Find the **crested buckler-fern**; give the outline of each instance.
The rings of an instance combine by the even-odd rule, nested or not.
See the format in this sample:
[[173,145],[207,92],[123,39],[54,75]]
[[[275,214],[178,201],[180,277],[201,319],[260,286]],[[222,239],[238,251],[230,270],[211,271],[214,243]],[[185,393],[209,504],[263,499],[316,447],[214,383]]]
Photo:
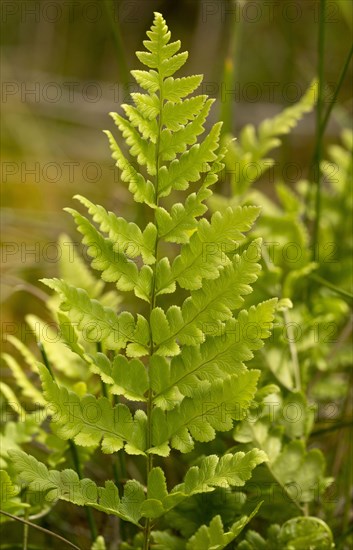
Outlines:
[[[216,122],[207,133],[204,126],[213,100],[196,92],[202,81],[201,75],[174,77],[187,60],[187,52],[180,53],[180,41],[174,42],[162,16],[157,13],[145,44],[146,51],[136,52],[145,69],[131,72],[143,91],[131,94],[132,104],[121,105],[126,115],[111,113],[128,150],[123,150],[110,132],[106,132],[117,166],[135,201],[143,204],[149,223],[142,227],[81,196],[76,197],[89,214],[69,208],[91,259],[92,268],[99,272],[103,281],[114,284],[120,293],[134,293],[134,307],[129,311],[110,307],[84,289],[60,278],[42,281],[59,296],[60,305],[57,317],[63,340],[78,361],[74,366],[101,378],[102,385],[90,385],[90,393],[57,380],[55,366],[37,363],[53,430],[58,437],[79,447],[100,448],[104,454],[132,455],[135,466],[127,469],[127,475],[137,479],[106,480],[103,486],[71,469],[55,470],[20,450],[9,451],[20,478],[30,490],[43,494],[51,505],[58,499],[95,509],[120,519],[127,529],[121,529],[121,548],[197,549],[222,549],[232,541],[256,512],[258,507],[254,505],[225,525],[217,512],[187,537],[176,529],[168,530],[168,515],[196,494],[222,492],[231,502],[233,491],[245,485],[255,467],[268,459],[263,450],[227,452],[226,440],[220,445],[211,445],[218,432],[228,432],[245,419],[256,394],[260,371],[250,369],[245,365],[270,335],[277,300],[271,299],[246,309],[243,304],[258,276],[261,242],[244,240],[261,210],[255,206],[231,207],[207,217],[207,200],[223,166],[224,150],[219,147],[221,124]],[[183,468],[183,483],[175,484],[164,457],[196,450],[191,468]],[[100,537],[93,547],[104,548],[104,541]],[[147,471],[138,470],[144,462]]]

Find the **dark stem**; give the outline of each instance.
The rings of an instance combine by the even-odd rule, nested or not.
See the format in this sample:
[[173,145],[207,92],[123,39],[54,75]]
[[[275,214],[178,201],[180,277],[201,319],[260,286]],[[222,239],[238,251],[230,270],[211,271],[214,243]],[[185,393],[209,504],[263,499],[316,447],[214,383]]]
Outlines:
[[[78,453],[77,448],[75,444],[72,440],[69,440],[69,445],[70,451],[76,472],[80,480],[83,478],[81,466]],[[85,511],[90,530],[91,534],[92,542],[96,540],[98,533],[94,518],[93,513],[90,507],[85,506]]]
[[76,549],[77,550],[81,550],[80,548],[63,537],[59,535],[33,523],[29,521],[14,515],[4,511],[0,509],[0,514],[2,514],[12,519],[20,522],[36,529],[42,532],[58,539],[65,543],[69,546]]
[[[223,87],[220,98],[221,106],[220,120],[223,120],[222,133],[227,134],[233,132],[234,116],[236,99],[232,96],[231,92],[235,90],[235,67],[238,68],[240,55],[239,54],[243,17],[240,17],[230,21],[229,36],[226,55],[224,62],[222,83]],[[237,0],[229,0],[233,7],[236,7]],[[242,9],[245,0],[239,0],[239,4]],[[224,89],[224,97],[221,96]]]
[[344,80],[351,60],[353,55],[353,42],[346,59],[339,78],[338,83],[336,87],[331,100],[328,107],[320,128],[320,135],[323,136],[333,108],[335,104],[340,90],[342,86]]
[[316,114],[316,143],[313,162],[313,170],[314,180],[316,184],[315,209],[315,215],[313,231],[313,246],[314,260],[317,260],[318,254],[319,227],[320,223],[321,207],[321,180],[320,167],[322,156],[323,134],[321,130],[323,118],[323,102],[324,72],[324,57],[325,35],[325,26],[326,0],[320,0],[319,30],[318,37],[318,76],[319,80],[317,109]]
[[353,294],[337,286],[323,278],[315,274],[311,274],[310,273],[309,278],[321,284],[321,285],[326,287],[345,298],[351,303],[353,299]]
[[123,85],[127,89],[129,82],[129,71],[124,50],[120,29],[119,21],[114,19],[113,13],[114,7],[114,3],[110,0],[103,0],[103,7],[105,11],[107,18],[108,23],[110,27],[113,39],[117,57],[119,70],[119,74],[120,80]]

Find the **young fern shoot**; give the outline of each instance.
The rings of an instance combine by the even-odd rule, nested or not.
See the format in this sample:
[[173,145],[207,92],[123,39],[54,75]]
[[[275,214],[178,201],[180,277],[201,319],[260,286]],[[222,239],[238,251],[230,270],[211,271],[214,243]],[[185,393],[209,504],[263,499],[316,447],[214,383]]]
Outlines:
[[[146,68],[131,73],[144,92],[131,94],[132,104],[121,105],[126,115],[112,114],[135,162],[124,154],[111,133],[107,132],[114,159],[135,201],[144,204],[152,221],[142,228],[80,196],[76,197],[88,211],[89,219],[77,211],[69,209],[81,234],[93,267],[104,281],[114,283],[120,292],[134,292],[139,313],[117,312],[89,296],[85,290],[58,279],[42,280],[60,296],[60,319],[71,324],[74,337],[65,340],[72,352],[84,359],[92,373],[101,376],[108,396],[80,395],[55,381],[43,364],[39,366],[45,400],[61,413],[52,416],[53,430],[64,440],[72,439],[78,447],[100,445],[103,453],[123,453],[145,456],[147,467],[145,483],[132,479],[126,481],[123,496],[113,481],[107,480],[102,488],[90,479],[80,479],[73,470],[49,470],[34,458],[21,451],[12,451],[12,457],[23,480],[34,490],[45,493],[49,501],[58,498],[82,506],[89,506],[137,526],[134,548],[149,549],[154,542],[161,548],[170,548],[176,536],[154,529],[159,519],[192,495],[243,486],[257,465],[267,460],[266,453],[256,450],[200,457],[196,465],[189,468],[182,483],[168,489],[163,468],[154,465],[154,457],[167,457],[172,452],[189,453],[196,443],[213,441],[217,433],[232,430],[235,421],[243,420],[256,394],[259,371],[248,369],[245,364],[270,334],[276,303],[275,298],[243,310],[244,297],[251,292],[259,272],[260,241],[253,241],[246,248],[244,234],[250,230],[260,212],[258,206],[229,207],[207,219],[205,202],[213,194],[210,188],[217,180],[225,151],[219,149],[220,123],[215,123],[206,135],[204,125],[213,101],[203,94],[191,95],[201,84],[202,76],[173,77],[187,60],[187,52],[179,53],[180,41],[170,42],[171,34],[162,16],[156,12],[153,25],[144,44],[146,51],[137,52],[137,57]],[[250,518],[243,517],[224,533],[220,515],[215,515],[209,525],[200,527],[189,540],[178,537],[179,548],[194,549],[197,541],[203,548],[222,548],[237,536]],[[161,256],[169,242],[180,249],[175,257]],[[184,200],[169,207],[174,192],[186,192]],[[85,339],[100,344],[100,350],[82,344]],[[215,532],[219,534],[219,545],[214,544]],[[123,541],[123,548],[132,548],[129,541]],[[120,396],[121,402],[116,403],[112,396]],[[188,188],[197,182],[192,193]]]

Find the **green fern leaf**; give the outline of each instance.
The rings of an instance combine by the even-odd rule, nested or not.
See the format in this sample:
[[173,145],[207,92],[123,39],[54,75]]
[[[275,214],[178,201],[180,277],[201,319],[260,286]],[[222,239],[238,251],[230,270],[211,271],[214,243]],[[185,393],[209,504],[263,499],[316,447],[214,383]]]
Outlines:
[[237,537],[257,512],[260,506],[260,503],[249,516],[245,516],[233,523],[227,532],[224,532],[223,525],[220,515],[215,516],[210,523],[209,526],[203,525],[198,530],[189,540],[186,546],[186,550],[221,550]]
[[210,441],[214,439],[217,431],[226,431],[232,428],[234,418],[240,420],[244,415],[252,400],[256,390],[256,385],[260,372],[253,370],[240,373],[215,382],[210,388],[199,385],[198,391],[194,393],[193,398],[185,397],[179,405],[165,413],[159,408],[154,409],[152,415],[152,432],[153,448],[148,452],[157,452],[161,451],[165,454],[169,454],[169,441],[173,448],[177,449],[184,453],[190,451],[194,445],[193,440],[200,441]]
[[20,366],[16,360],[13,357],[6,353],[1,355],[5,362],[10,369],[12,374],[15,379],[17,384],[21,389],[23,395],[28,398],[34,403],[37,403],[42,406],[46,406],[46,401],[43,396],[39,389],[31,382],[26,373]]
[[153,94],[131,93],[131,96],[134,102],[136,107],[143,117],[148,118],[146,119],[152,120],[156,118],[159,114],[159,100],[157,95]]
[[244,238],[243,232],[248,231],[259,214],[259,209],[255,207],[238,208],[234,209],[228,208],[224,214],[217,213],[213,215],[210,223],[204,218],[198,222],[197,231],[190,237],[190,242],[182,247],[180,255],[176,257],[172,265],[172,276],[157,287],[157,295],[162,293],[163,289],[176,280],[182,288],[193,290],[201,288],[203,279],[216,279],[224,266],[231,264],[228,254],[235,250]]
[[[135,202],[145,202],[152,207],[155,206],[155,196],[154,187],[151,182],[143,177],[124,156],[113,136],[110,131],[105,131],[109,141],[113,159],[115,159],[117,167],[121,170],[121,180],[128,183],[130,192],[134,195]],[[144,136],[147,132],[147,136],[153,135],[152,130],[148,130],[149,126],[153,126],[156,120],[149,121],[145,123],[145,119],[136,111],[132,111],[132,107],[126,112],[135,113],[138,121],[142,120],[145,124],[141,128],[145,128],[145,132],[141,132]],[[131,123],[134,124],[136,118],[130,117]],[[112,116],[115,113],[111,113]]]
[[101,376],[104,383],[111,385],[111,393],[118,395],[124,395],[125,398],[134,401],[146,401],[146,393],[149,387],[149,382],[146,368],[141,361],[136,358],[129,361],[122,355],[116,355],[112,363],[109,360],[107,356],[98,352],[92,361],[91,367],[91,371]]
[[211,455],[200,460],[200,465],[191,467],[187,472],[183,483],[177,485],[168,493],[164,474],[161,468],[153,468],[149,474],[147,488],[147,500],[143,503],[141,512],[143,516],[154,518],[159,517],[179,504],[186,499],[194,495],[207,492],[211,492],[217,487],[227,488],[244,486],[245,482],[250,478],[255,467],[268,459],[264,452],[255,449],[247,453],[241,452],[234,454],[226,454],[220,458],[215,455]]
[[190,149],[181,155],[180,159],[173,160],[168,167],[163,166],[159,169],[158,176],[158,182],[157,197],[163,197],[168,196],[172,189],[179,190],[184,190],[188,188],[190,182],[194,182],[200,179],[201,173],[208,172],[211,168],[209,163],[217,159],[215,152],[219,145],[219,139],[221,124],[217,122],[213,127],[210,132],[202,143],[193,145]]
[[[259,258],[259,247],[255,246],[255,256],[250,257],[253,261],[249,261],[249,248],[240,257],[236,255],[231,263],[222,269],[218,278],[214,280],[204,282],[202,289],[193,291],[190,297],[186,299],[181,309],[174,306],[165,313],[160,309],[152,311],[150,322],[153,322],[152,331],[155,353],[162,355],[175,355],[179,350],[176,339],[182,344],[191,345],[196,345],[204,341],[206,333],[211,329],[213,333],[222,331],[223,322],[232,317],[232,311],[240,307],[243,302],[242,295],[250,293],[252,289],[249,284],[255,282],[260,266],[254,262]],[[170,317],[171,323],[167,322]]]
[[[153,398],[156,405],[164,409],[172,408],[186,396],[191,397],[197,392],[201,381],[204,387],[208,386],[225,376],[239,373],[245,370],[244,361],[249,361],[253,356],[252,351],[259,349],[263,346],[263,339],[269,337],[273,321],[276,298],[251,307],[248,311],[242,310],[239,314],[237,319],[232,319],[226,323],[224,330],[221,330],[219,335],[209,335],[200,347],[187,346],[183,348],[181,354],[172,358],[170,364],[164,359],[151,356],[150,373],[151,385],[155,393]],[[220,332],[216,325],[216,333]]]
[[[5,470],[0,470],[0,485],[1,489],[0,494],[0,509],[9,513],[16,515],[21,515],[25,509],[30,507],[30,504],[21,501],[20,497],[18,496],[20,492],[20,488],[15,485],[8,474]],[[2,516],[0,523],[1,523],[7,519]]]
[[185,127],[188,122],[196,118],[205,105],[207,99],[207,95],[198,95],[181,102],[175,103],[171,101],[165,103],[163,114],[163,123],[166,128],[175,132]]
[[205,175],[202,183],[198,191],[189,195],[186,200],[185,204],[179,203],[174,204],[169,213],[162,207],[157,207],[156,211],[156,219],[158,227],[160,239],[169,242],[184,243],[188,243],[191,235],[197,228],[197,218],[207,211],[207,206],[202,203],[212,195],[212,191],[208,188],[218,180],[217,173],[222,170],[224,166],[221,161],[225,153],[221,151],[218,155],[217,162],[214,162],[210,171]]
[[203,79],[203,75],[195,75],[175,79],[172,77],[165,79],[163,89],[164,95],[164,99],[174,102],[179,102],[183,98],[189,95],[197,89],[201,83]]
[[[183,153],[187,150],[187,145],[194,145],[197,141],[197,137],[204,132],[204,127],[203,125],[208,115],[211,106],[214,100],[208,99],[204,104],[198,114],[187,124],[183,126],[178,126],[176,131],[172,132],[170,129],[166,128],[163,129],[160,136],[160,156],[163,161],[170,161],[175,159],[178,153]],[[179,123],[175,122],[175,126]]]
[[106,550],[106,546],[104,538],[102,536],[98,536],[94,543],[92,545],[91,550]]
[[158,72],[153,70],[149,71],[143,70],[132,70],[131,73],[134,78],[141,88],[145,89],[146,91],[155,92],[159,89],[159,79]]
[[138,344],[141,354],[147,353],[149,338],[149,330],[147,321],[139,314],[136,323],[131,313],[125,312],[118,315],[111,309],[103,306],[96,300],[91,300],[83,289],[79,289],[71,287],[64,282],[57,279],[43,279],[42,282],[57,292],[62,297],[63,301],[60,306],[63,311],[67,311],[71,319],[84,334],[86,341],[91,342],[102,342],[109,349],[118,351],[125,348],[128,343]]
[[[58,246],[60,251],[59,270],[62,278],[68,283],[74,286],[79,286],[85,290],[91,298],[97,298],[101,296],[104,288],[104,282],[95,278],[80,256],[69,236],[63,234],[59,236]],[[75,269],[72,268],[74,264]]]
[[[228,152],[225,158],[228,173],[230,174],[230,182],[234,195],[238,196],[243,194],[253,182],[260,178],[274,163],[274,159],[264,158],[268,151],[279,146],[281,142],[279,136],[289,133],[292,128],[300,121],[304,114],[311,111],[315,103],[317,95],[317,82],[313,82],[310,86],[308,90],[296,104],[287,108],[272,119],[265,119],[260,125],[257,131],[253,125],[247,125],[242,129],[239,139],[235,141],[231,136],[226,136],[223,141],[227,146]],[[218,197],[215,197],[215,202],[212,198],[214,205]]]
[[[83,357],[78,357],[76,353],[73,353],[66,344],[60,340],[67,328],[70,335],[69,340],[72,340],[74,333],[68,325],[66,318],[60,326],[60,330],[54,330],[44,321],[34,315],[27,315],[26,321],[34,333],[38,342],[42,342],[45,348],[45,352],[51,365],[54,367],[56,372],[61,373],[70,379],[83,381],[87,380],[89,374]],[[58,317],[60,317],[60,312]]]
[[155,160],[156,148],[154,143],[151,141],[147,141],[141,137],[139,133],[130,121],[121,116],[116,113],[111,113],[112,118],[122,133],[122,135],[130,149],[130,154],[136,157],[139,164],[142,166],[146,165],[148,174],[152,175],[156,175]]
[[[54,369],[47,369],[28,356],[31,369],[39,372],[43,388],[43,419],[49,412],[53,434],[47,435],[26,426],[24,435],[17,430],[11,443],[11,426],[6,428],[5,448],[16,447],[10,455],[22,480],[51,504],[57,499],[90,507],[134,524],[141,532],[121,546],[127,549],[155,546],[159,548],[222,548],[236,537],[249,519],[234,512],[223,528],[223,506],[207,526],[198,521],[187,534],[181,530],[182,538],[153,531],[154,521],[185,501],[192,506],[200,493],[231,494],[234,504],[235,487],[242,487],[267,459],[264,449],[201,458],[186,473],[183,481],[168,492],[166,477],[161,467],[153,467],[154,456],[168,457],[172,449],[185,453],[193,450],[195,444],[215,440],[217,432],[227,432],[237,425],[244,425],[247,411],[273,390],[269,384],[256,393],[260,370],[248,370],[245,365],[263,345],[273,326],[275,299],[239,311],[259,274],[260,239],[245,245],[245,236],[257,218],[260,208],[250,206],[227,208],[208,219],[204,218],[212,194],[210,187],[217,181],[224,166],[225,149],[219,147],[221,124],[216,122],[206,134],[205,125],[213,100],[196,90],[203,80],[200,75],[177,78],[173,74],[182,67],[189,54],[180,51],[180,41],[171,42],[171,34],[162,16],[156,12],[154,22],[144,46],[147,50],[136,54],[146,69],[131,72],[142,89],[131,94],[131,104],[122,105],[123,114],[110,113],[129,152],[107,131],[113,158],[135,201],[145,204],[150,209],[139,218],[151,220],[144,228],[80,196],[75,196],[88,211],[87,218],[76,210],[67,209],[74,219],[90,258],[92,268],[100,272],[100,281],[96,282],[90,270],[79,263],[78,275],[71,275],[70,257],[66,255],[63,263],[64,279],[42,279],[58,295],[50,298],[50,305],[61,334],[60,344],[48,345],[48,358]],[[147,487],[135,480],[126,481],[122,496],[113,481],[106,481],[102,488],[89,479],[80,479],[79,470],[53,470],[17,449],[22,442],[28,443],[33,433],[49,448],[49,438],[71,442],[90,451],[100,448],[104,454],[141,455],[147,463]],[[150,305],[144,309],[120,312],[116,306],[120,298],[119,292],[132,292]],[[241,138],[245,149],[241,162],[255,155],[251,148],[257,137],[251,128]],[[261,127],[261,138],[267,143],[284,129],[277,120],[273,128]],[[48,464],[63,461],[68,444],[52,444],[56,457],[50,456]],[[17,367],[13,367],[25,392],[33,399],[35,389]],[[104,282],[114,284],[117,289],[103,294]],[[180,293],[180,302],[172,302],[172,293]],[[103,539],[97,539],[92,548],[104,546]],[[7,399],[12,394],[2,385],[1,390]],[[283,202],[294,203],[282,192]],[[170,257],[161,253],[172,248]],[[36,334],[44,328],[40,320]],[[287,434],[295,434],[286,426]]]
[[92,267],[102,272],[102,279],[107,282],[115,282],[118,290],[123,291],[134,291],[136,296],[148,302],[150,301],[152,278],[152,269],[148,266],[144,265],[139,273],[139,271],[135,262],[128,259],[125,253],[114,250],[114,244],[111,239],[104,238],[90,222],[76,211],[70,208],[64,209],[73,216],[79,231],[84,237],[82,242],[87,245],[87,254],[93,258],[91,263]]
[[42,366],[40,370],[44,394],[48,400],[54,407],[54,413],[52,419],[52,424],[55,428],[56,433],[63,439],[72,439],[79,445],[86,447],[101,444],[103,452],[109,454],[116,452],[124,447],[124,443],[128,442],[124,449],[131,454],[143,454],[146,444],[143,436],[145,436],[144,429],[140,429],[144,422],[144,415],[141,411],[133,418],[127,405],[119,404],[113,407],[108,399],[104,397],[97,399],[92,395],[87,395],[81,399],[77,394],[56,383],[46,369]]
[[95,205],[80,195],[74,197],[81,202],[88,210],[92,216],[94,221],[100,225],[100,229],[105,233],[109,234],[110,239],[114,242],[114,250],[119,253],[123,253],[130,258],[135,258],[141,255],[145,264],[153,264],[155,261],[154,252],[157,229],[152,223],[148,224],[143,232],[136,224],[127,221],[111,212],[107,212],[102,206]]
[[99,487],[89,478],[80,479],[75,471],[69,469],[61,471],[49,470],[44,464],[22,451],[12,450],[10,455],[21,478],[28,484],[31,489],[37,493],[43,492],[47,501],[51,503],[58,499],[74,503],[79,506],[89,506],[103,512],[117,516],[138,526],[138,521],[140,517],[139,510],[145,498],[142,486],[136,481],[128,481],[125,486],[123,496],[120,500],[118,489],[112,481],[105,481],[105,487]]

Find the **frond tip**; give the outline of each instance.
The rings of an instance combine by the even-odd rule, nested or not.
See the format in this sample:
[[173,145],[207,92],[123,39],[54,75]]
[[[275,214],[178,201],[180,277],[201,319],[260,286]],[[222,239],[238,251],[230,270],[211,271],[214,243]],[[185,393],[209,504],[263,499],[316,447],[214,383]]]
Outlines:
[[[198,138],[205,131],[204,124],[213,101],[206,94],[192,95],[202,82],[202,75],[194,75],[176,78],[173,76],[187,60],[188,52],[179,52],[181,46],[180,41],[170,42],[171,34],[161,14],[155,13],[154,23],[147,33],[148,39],[143,42],[147,51],[139,51],[135,54],[146,69],[130,71],[143,92],[131,93],[132,103],[122,105],[126,117],[115,113],[111,114],[129,148],[130,154],[136,159],[136,163],[129,160],[124,154],[111,133],[106,131],[117,167],[121,170],[121,179],[127,183],[130,191],[137,202],[143,202],[153,208],[157,207],[160,199],[167,196],[174,190],[186,190],[191,182],[196,182],[207,172],[217,173],[213,166],[219,159],[217,152],[219,145],[221,123],[215,124],[206,137],[198,142]],[[214,176],[210,185],[218,179]]]

